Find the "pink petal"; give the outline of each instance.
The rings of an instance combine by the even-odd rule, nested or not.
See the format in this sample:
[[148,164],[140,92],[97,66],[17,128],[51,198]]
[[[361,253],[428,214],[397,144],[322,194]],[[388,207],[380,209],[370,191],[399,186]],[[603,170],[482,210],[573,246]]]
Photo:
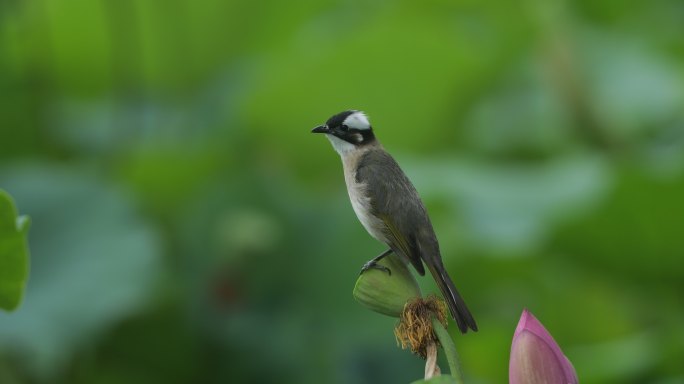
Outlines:
[[543,326],[530,312],[525,309],[517,326],[513,338],[509,368],[509,383],[514,384],[521,384],[544,383],[574,384],[578,382],[574,368],[565,356],[553,338]]

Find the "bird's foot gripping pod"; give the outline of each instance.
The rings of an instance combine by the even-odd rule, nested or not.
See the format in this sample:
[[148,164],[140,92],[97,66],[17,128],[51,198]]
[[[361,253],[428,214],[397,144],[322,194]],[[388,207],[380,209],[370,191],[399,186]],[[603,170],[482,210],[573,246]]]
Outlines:
[[[445,327],[447,319],[446,304],[441,300],[434,296],[423,298],[417,282],[406,266],[395,255],[390,255],[377,263],[392,270],[392,274],[376,269],[366,270],[357,280],[353,293],[356,300],[364,306],[374,311],[390,316],[400,318],[394,330],[397,342],[404,349],[408,347],[414,353],[426,360],[425,379],[413,382],[412,384],[427,383],[433,384],[444,383],[463,383],[458,357],[454,343]],[[440,375],[440,370],[436,363],[437,359],[437,346],[441,346],[447,359],[450,370],[450,375]]]

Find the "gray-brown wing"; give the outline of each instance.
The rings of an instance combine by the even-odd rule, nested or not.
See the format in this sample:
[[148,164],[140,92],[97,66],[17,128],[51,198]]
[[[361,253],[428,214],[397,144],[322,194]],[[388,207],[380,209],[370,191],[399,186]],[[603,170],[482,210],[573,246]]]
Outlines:
[[420,275],[424,275],[425,271],[421,258],[421,250],[427,243],[436,242],[432,228],[424,206],[412,184],[393,158],[386,152],[379,149],[367,151],[360,160],[356,175],[357,182],[364,183],[369,196],[374,215],[379,218],[385,223],[387,236],[391,242],[390,247],[396,252],[401,252],[413,265]]

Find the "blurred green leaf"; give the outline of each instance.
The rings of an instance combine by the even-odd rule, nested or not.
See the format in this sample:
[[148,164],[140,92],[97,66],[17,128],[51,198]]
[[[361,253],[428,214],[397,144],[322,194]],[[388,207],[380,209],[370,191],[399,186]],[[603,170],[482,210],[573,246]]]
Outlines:
[[618,169],[615,188],[611,191],[606,201],[589,215],[572,221],[560,227],[554,237],[554,247],[576,258],[581,259],[589,266],[611,273],[620,272],[624,276],[630,276],[638,281],[651,279],[661,282],[665,279],[681,282],[684,239],[681,235],[681,230],[684,226],[684,207],[681,202],[684,191],[684,179],[680,174],[666,175],[654,175],[641,167],[630,164],[626,164]]
[[0,188],[0,308],[8,310],[15,310],[21,301],[28,276],[29,252],[26,239],[30,223],[28,216],[18,216],[16,207],[12,198],[8,193]]
[[[409,176],[425,198],[443,198],[453,213],[446,217],[450,222],[457,213],[466,222],[464,230],[476,247],[513,254],[528,254],[545,242],[554,223],[561,222],[589,210],[603,199],[612,181],[611,171],[604,159],[592,156],[560,156],[552,160],[539,163],[492,165],[461,158],[443,157],[409,161],[404,166]],[[451,237],[440,237],[444,243],[451,241]]]
[[681,107],[684,102],[684,74],[681,70],[681,65],[629,37],[617,37],[612,35],[596,33],[588,33],[584,38],[584,43],[581,57],[586,61],[587,86],[596,109],[604,121],[604,128],[626,140],[633,141],[655,129],[661,129],[674,120],[684,118]]
[[138,216],[130,200],[119,190],[101,182],[97,177],[80,174],[57,167],[32,166],[15,168],[1,173],[3,182],[34,220],[30,242],[33,262],[31,282],[26,291],[25,304],[11,315],[0,314],[0,347],[3,353],[26,354],[26,362],[38,377],[49,377],[67,362],[74,351],[100,333],[141,308],[148,301],[159,275],[159,248],[156,234],[149,225]]

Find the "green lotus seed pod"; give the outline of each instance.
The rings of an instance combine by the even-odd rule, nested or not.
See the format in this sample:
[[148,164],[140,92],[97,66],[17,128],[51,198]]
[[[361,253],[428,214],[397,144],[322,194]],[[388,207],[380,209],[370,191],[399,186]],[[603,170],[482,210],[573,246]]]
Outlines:
[[417,282],[404,263],[395,255],[392,254],[383,258],[378,264],[379,265],[389,268],[391,274],[384,270],[374,268],[364,271],[359,277],[355,285],[353,293],[355,299],[364,306],[376,312],[395,317],[399,317],[406,303],[410,300],[421,296],[421,292]]

